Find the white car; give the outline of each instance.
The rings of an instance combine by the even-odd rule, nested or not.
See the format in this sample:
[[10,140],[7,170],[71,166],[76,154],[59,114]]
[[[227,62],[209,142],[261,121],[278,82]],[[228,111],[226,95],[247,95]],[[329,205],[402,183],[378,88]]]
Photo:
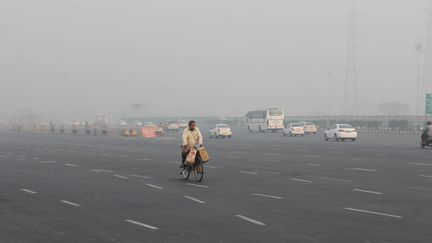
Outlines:
[[230,127],[226,124],[217,124],[209,130],[209,137],[212,138],[231,138],[232,136],[232,131]]
[[178,132],[179,128],[180,128],[178,122],[176,121],[168,121],[167,130],[169,132]]
[[290,123],[287,127],[283,129],[283,136],[304,136],[305,133],[303,125],[300,123]]
[[301,123],[304,128],[305,135],[306,134],[312,134],[316,135],[318,131],[317,126],[311,122],[301,122]]
[[188,121],[184,119],[180,119],[178,123],[179,124],[179,128],[187,128],[189,125]]
[[329,139],[333,139],[337,141],[341,140],[344,141],[347,139],[354,141],[356,141],[356,140],[358,136],[357,130],[351,125],[347,124],[335,124],[328,128],[326,129],[324,133],[324,137],[327,142]]

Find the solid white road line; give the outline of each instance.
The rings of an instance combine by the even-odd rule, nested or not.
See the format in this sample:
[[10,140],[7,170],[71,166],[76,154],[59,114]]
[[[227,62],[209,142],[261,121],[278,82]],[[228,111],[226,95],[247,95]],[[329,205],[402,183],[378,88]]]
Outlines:
[[32,194],[36,194],[37,192],[27,189],[23,188],[22,190],[21,188],[21,191],[26,192]]
[[209,188],[209,186],[196,184],[190,183],[185,183],[186,185],[198,187],[205,188]]
[[269,195],[256,193],[252,193],[252,195],[257,196],[270,198],[277,199],[285,199],[282,197]]
[[370,211],[360,209],[350,208],[343,208],[343,209],[351,211],[366,213],[371,214],[383,216],[395,218],[402,218],[402,216],[395,215],[391,214],[382,213],[378,212]]
[[432,175],[417,175],[420,177],[432,178]]
[[150,184],[146,184],[147,186],[157,189],[161,190],[164,188],[160,187]]
[[137,225],[143,227],[154,230],[156,230],[159,228],[157,227],[146,224],[136,221],[132,220],[125,220],[126,222]]
[[65,165],[66,166],[75,167],[78,165],[67,163],[63,165]]
[[113,175],[116,177],[124,179],[129,179],[127,177],[119,175]]
[[132,174],[129,176],[135,177],[147,179],[150,179],[150,177],[141,175]]
[[361,171],[376,172],[378,171],[374,169],[362,168],[346,168],[350,170]]
[[384,193],[373,191],[367,190],[357,189],[353,189],[354,191],[367,193],[374,194],[382,195]]
[[432,164],[428,163],[419,163],[413,162],[411,163],[407,163],[410,165],[423,165],[428,166],[432,165]]
[[234,215],[237,217],[244,220],[257,225],[262,226],[266,226],[265,224],[261,222],[247,217],[242,215]]
[[295,178],[290,178],[290,180],[302,182],[311,183],[313,182],[309,180],[307,180]]
[[73,206],[78,207],[82,206],[81,205],[76,203],[65,200],[61,200],[60,202]]
[[240,173],[249,174],[257,175],[259,174],[255,172],[245,171],[240,171]]
[[205,202],[189,196],[183,196],[186,198],[199,203],[204,204]]

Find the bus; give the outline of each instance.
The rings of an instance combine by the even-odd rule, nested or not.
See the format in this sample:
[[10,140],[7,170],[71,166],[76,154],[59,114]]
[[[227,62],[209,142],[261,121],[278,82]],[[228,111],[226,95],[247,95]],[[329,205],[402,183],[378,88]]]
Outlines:
[[246,114],[247,121],[247,125],[249,132],[264,132],[268,131],[275,132],[284,128],[284,113],[282,109],[276,108],[269,108],[265,110],[251,111]]

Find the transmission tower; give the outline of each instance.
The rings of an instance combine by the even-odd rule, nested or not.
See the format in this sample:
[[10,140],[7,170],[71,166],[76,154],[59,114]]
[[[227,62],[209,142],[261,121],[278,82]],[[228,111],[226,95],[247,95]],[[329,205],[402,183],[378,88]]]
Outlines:
[[358,108],[357,71],[358,70],[357,63],[357,14],[354,1],[352,1],[351,12],[350,10],[348,21],[348,29],[347,52],[346,62],[345,79],[344,91],[343,114],[346,115],[353,115],[358,114]]

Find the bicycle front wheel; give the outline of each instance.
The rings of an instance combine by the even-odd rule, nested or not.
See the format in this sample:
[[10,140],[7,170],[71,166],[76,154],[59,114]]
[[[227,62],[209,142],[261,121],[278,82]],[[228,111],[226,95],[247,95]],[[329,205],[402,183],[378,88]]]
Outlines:
[[194,172],[194,175],[197,182],[201,182],[203,180],[204,170],[203,162],[202,162],[201,158],[198,158],[195,164],[193,172]]
[[190,176],[191,170],[189,167],[184,167],[186,168],[183,168],[182,174],[184,179],[187,180],[188,180]]

